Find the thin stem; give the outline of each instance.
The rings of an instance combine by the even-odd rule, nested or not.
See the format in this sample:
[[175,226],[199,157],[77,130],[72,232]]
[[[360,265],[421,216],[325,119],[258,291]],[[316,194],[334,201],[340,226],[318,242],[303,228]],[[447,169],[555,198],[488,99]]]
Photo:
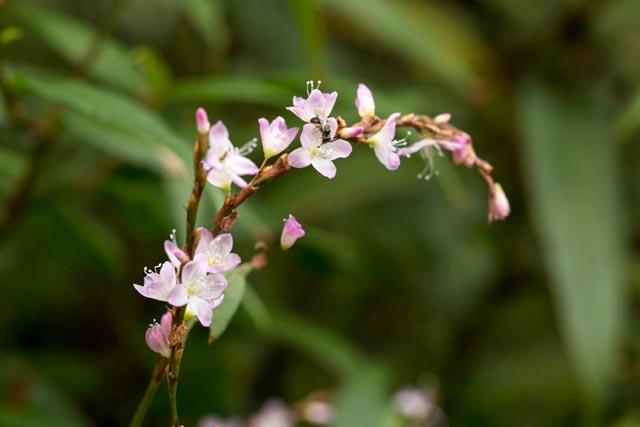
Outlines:
[[153,372],[147,388],[143,397],[139,404],[131,421],[128,427],[141,427],[142,423],[153,400],[163,378],[163,374],[166,368],[168,361],[168,359],[161,357],[156,363],[153,369]]

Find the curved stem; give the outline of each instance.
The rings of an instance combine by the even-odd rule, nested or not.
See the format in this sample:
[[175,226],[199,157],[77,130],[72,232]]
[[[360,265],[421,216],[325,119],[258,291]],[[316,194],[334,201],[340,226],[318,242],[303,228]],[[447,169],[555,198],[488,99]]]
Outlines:
[[141,427],[149,407],[152,403],[163,377],[163,372],[165,371],[168,361],[166,358],[160,358],[155,364],[151,378],[143,397],[139,404],[131,421],[128,427]]

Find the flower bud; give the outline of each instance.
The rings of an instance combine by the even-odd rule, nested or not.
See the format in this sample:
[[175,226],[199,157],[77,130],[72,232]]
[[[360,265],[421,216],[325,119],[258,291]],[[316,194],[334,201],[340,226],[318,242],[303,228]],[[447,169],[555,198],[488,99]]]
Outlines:
[[357,94],[355,104],[357,108],[359,115],[363,118],[373,116],[375,115],[375,104],[373,96],[371,90],[367,86],[363,84],[359,84],[357,90]]
[[434,122],[440,124],[447,123],[449,122],[451,118],[451,114],[449,113],[443,113],[438,115],[434,118]]
[[172,313],[168,311],[161,317],[161,322],[152,324],[147,330],[145,334],[145,341],[150,349],[164,357],[169,358],[171,355],[171,346],[170,342],[172,322]]
[[179,267],[181,264],[190,260],[190,257],[183,250],[178,247],[177,243],[173,240],[165,240],[164,245],[164,249],[168,257],[171,262],[175,267]]
[[280,241],[282,250],[288,250],[296,241],[296,240],[304,236],[305,232],[302,226],[296,219],[293,215],[289,215],[288,219],[285,219]]
[[511,209],[508,199],[504,191],[499,183],[495,183],[489,197],[488,216],[489,222],[492,222],[505,219],[510,213]]
[[346,127],[344,128],[343,128],[338,131],[338,135],[340,138],[347,139],[355,138],[359,136],[363,133],[364,129],[363,127]]
[[202,135],[206,135],[209,131],[210,127],[210,123],[206,111],[202,108],[198,108],[196,111],[196,123],[198,132]]

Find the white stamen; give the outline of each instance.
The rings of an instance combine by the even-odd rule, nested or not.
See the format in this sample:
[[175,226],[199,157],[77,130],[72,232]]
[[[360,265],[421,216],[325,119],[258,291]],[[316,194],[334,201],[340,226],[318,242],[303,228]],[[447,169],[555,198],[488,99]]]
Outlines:
[[252,138],[252,139],[243,145],[238,149],[238,154],[242,156],[245,156],[251,153],[257,146],[257,138]]

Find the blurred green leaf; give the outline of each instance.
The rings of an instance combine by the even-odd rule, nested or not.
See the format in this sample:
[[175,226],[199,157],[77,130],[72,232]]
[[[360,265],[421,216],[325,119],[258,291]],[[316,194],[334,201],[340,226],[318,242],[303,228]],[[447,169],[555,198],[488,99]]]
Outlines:
[[640,128],[640,88],[634,94],[630,101],[624,109],[616,123],[617,130],[622,138],[628,138]]
[[218,51],[224,50],[229,42],[229,35],[227,27],[224,21],[223,10],[221,6],[221,2],[217,0],[178,0],[186,18],[194,29],[204,40],[209,46],[213,47]]
[[274,326],[272,330],[273,336],[294,346],[309,354],[327,367],[339,373],[345,374],[354,370],[358,367],[362,359],[355,348],[347,341],[329,331],[315,325],[292,313],[270,308]]
[[224,332],[237,311],[238,308],[243,299],[245,293],[245,289],[247,285],[246,281],[246,277],[251,268],[246,265],[242,265],[231,272],[228,278],[228,286],[224,294],[224,299],[221,305],[214,309],[213,318],[209,332],[209,344],[218,339]]
[[602,103],[592,99],[562,99],[545,87],[533,84],[525,87],[521,94],[523,157],[531,198],[531,214],[537,227],[565,340],[577,374],[590,403],[589,408],[595,413],[604,396],[605,388],[620,349],[621,321],[625,312],[622,264],[623,259],[620,216],[621,208],[617,195],[613,144],[607,132],[606,110]]
[[397,53],[408,61],[428,70],[460,92],[471,89],[478,83],[484,71],[490,67],[491,57],[490,52],[483,43],[479,32],[474,31],[470,22],[465,22],[463,17],[453,15],[435,3],[403,1],[390,2],[383,0],[319,0],[320,4],[331,10],[351,27],[351,34],[369,44],[374,41],[373,49],[382,46],[392,53]]
[[[70,116],[70,129],[79,131],[79,136],[90,135],[87,141],[109,150],[114,154],[139,162],[146,156],[161,164],[165,172],[172,175],[187,175],[187,162],[190,157],[190,150],[159,117],[145,107],[122,95],[72,79],[48,77],[31,72],[24,72],[20,74],[32,90],[48,100],[62,104],[75,114]],[[95,125],[96,129],[90,129]],[[123,137],[129,135],[128,139]]]
[[269,331],[273,326],[273,322],[269,313],[264,303],[254,289],[250,287],[246,287],[244,297],[242,301],[243,307],[254,322],[256,326],[260,331],[265,332]]
[[325,56],[323,51],[325,38],[325,33],[323,25],[316,0],[285,0],[294,15],[299,25],[306,48],[305,52],[308,58],[310,71],[314,75],[323,75]]
[[177,82],[173,89],[171,99],[178,101],[195,101],[249,103],[271,106],[280,108],[290,101],[291,95],[289,90],[278,85],[265,80],[257,76],[226,76],[224,77],[207,77],[187,79]]
[[353,370],[346,379],[344,384],[335,397],[335,418],[332,424],[333,427],[380,427],[386,415],[386,405],[388,401],[387,386],[387,379],[384,370],[374,365],[364,364]]
[[[22,4],[18,10],[20,19],[37,33],[43,42],[48,45],[73,65],[78,65],[84,58],[95,36],[95,30],[86,25],[61,14],[39,7],[32,7]],[[144,79],[135,66],[132,58],[120,44],[108,39],[102,42],[99,53],[95,58],[89,70],[90,75],[103,81],[131,91],[140,90],[145,84]]]

